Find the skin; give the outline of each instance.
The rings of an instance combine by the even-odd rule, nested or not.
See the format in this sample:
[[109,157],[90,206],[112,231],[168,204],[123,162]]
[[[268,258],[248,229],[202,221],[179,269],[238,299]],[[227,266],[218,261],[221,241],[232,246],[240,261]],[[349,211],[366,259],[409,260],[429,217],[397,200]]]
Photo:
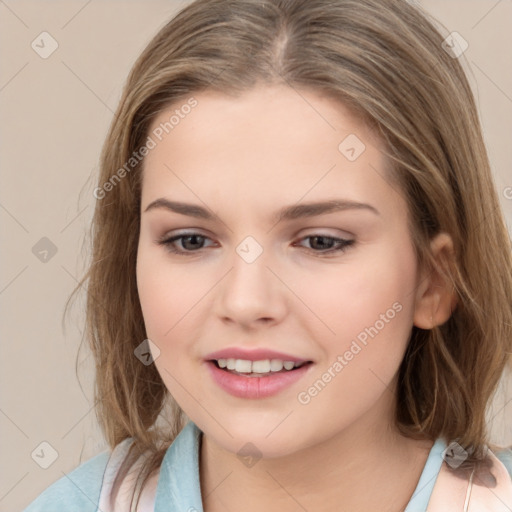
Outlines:
[[[408,208],[398,188],[389,178],[379,139],[342,105],[313,91],[297,91],[284,86],[260,86],[235,99],[210,91],[194,95],[199,104],[145,157],[141,202],[141,225],[137,266],[137,283],[148,336],[160,351],[155,363],[165,385],[191,420],[204,432],[200,455],[201,485],[205,511],[333,511],[403,510],[413,494],[433,442],[403,438],[393,426],[397,372],[414,325],[427,329],[447,321],[453,304],[453,295],[447,284],[436,274],[418,268],[407,224]],[[273,397],[251,400],[230,396],[213,382],[203,360],[211,352],[232,346],[270,348],[315,362],[303,379]],[[307,405],[296,399],[329,369],[366,327],[372,326],[397,302],[402,308]],[[342,198],[372,205],[379,213],[359,208],[281,222],[272,221],[272,215],[282,206]],[[148,204],[162,197],[203,206],[216,214],[220,220],[203,220],[156,207],[146,211]],[[350,134],[355,134],[367,147],[355,161],[349,161],[337,147]],[[252,264],[241,258],[235,248],[249,235],[264,249]],[[204,240],[177,240],[172,246],[188,255],[173,254],[156,241],[189,231],[208,237]],[[344,251],[321,255],[337,244],[323,238],[325,250],[309,237],[315,235],[356,241]],[[249,441],[262,456],[252,468],[241,462],[236,453]],[[442,234],[432,241],[433,253],[441,259],[452,251],[449,236]],[[152,129],[168,119],[178,105],[174,105],[154,119]]]

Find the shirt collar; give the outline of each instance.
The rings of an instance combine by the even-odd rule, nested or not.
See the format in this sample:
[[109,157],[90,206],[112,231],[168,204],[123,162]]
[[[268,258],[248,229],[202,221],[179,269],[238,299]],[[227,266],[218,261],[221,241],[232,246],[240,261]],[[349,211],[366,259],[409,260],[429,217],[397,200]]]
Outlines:
[[167,512],[174,510],[181,512],[203,512],[199,475],[199,454],[202,432],[193,422],[189,421],[175,439],[167,451],[162,462],[158,483],[155,504],[155,512]]
[[445,440],[439,437],[434,443],[430,451],[425,465],[415,490],[404,512],[422,512],[426,510],[438,475],[444,460],[443,454],[447,447]]
[[[156,495],[155,512],[167,512],[172,509],[181,512],[203,512],[199,472],[199,453],[203,432],[190,420],[178,435],[167,451],[162,462]],[[443,460],[442,454],[446,447],[446,442],[439,437],[432,447],[419,481],[412,498],[406,508],[406,512],[415,512],[419,510],[424,510],[429,499]]]

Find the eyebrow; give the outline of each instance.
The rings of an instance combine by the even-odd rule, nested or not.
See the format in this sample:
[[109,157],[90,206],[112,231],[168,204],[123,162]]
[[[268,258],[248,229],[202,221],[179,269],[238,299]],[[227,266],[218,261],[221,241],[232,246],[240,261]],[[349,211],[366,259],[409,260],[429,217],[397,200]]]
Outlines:
[[[381,215],[379,211],[371,205],[350,200],[342,199],[327,200],[329,201],[304,203],[287,206],[276,212],[272,218],[273,222],[289,221],[301,218],[312,217],[320,215],[353,209],[369,211],[377,215]],[[176,201],[172,201],[165,198],[159,198],[150,203],[143,212],[147,212],[156,209],[163,209],[187,216],[208,220],[220,220],[218,216],[210,210],[201,206],[193,204]]]

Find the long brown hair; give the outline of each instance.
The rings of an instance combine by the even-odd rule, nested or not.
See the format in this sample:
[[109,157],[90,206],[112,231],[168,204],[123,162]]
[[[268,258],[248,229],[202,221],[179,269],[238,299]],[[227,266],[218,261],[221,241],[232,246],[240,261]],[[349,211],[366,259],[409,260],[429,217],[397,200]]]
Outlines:
[[[454,240],[455,264],[447,271],[458,297],[458,305],[447,323],[427,331],[414,327],[399,373],[396,425],[404,435],[417,438],[457,440],[475,461],[483,457],[484,446],[489,443],[485,413],[512,350],[512,267],[510,242],[494,187],[474,98],[459,59],[448,53],[436,21],[404,0],[197,0],[181,10],[149,43],[130,73],[102,151],[95,212],[91,229],[92,259],[89,269],[77,288],[87,283],[87,335],[95,359],[97,418],[111,448],[129,436],[133,438],[133,458],[145,452],[149,454],[140,477],[141,486],[160,465],[166,450],[184,424],[184,415],[167,390],[154,365],[143,365],[133,352],[147,337],[136,286],[135,269],[140,217],[141,174],[144,160],[130,160],[147,141],[148,131],[155,116],[173,104],[185,103],[196,93],[210,88],[234,97],[258,85],[282,83],[298,90],[307,89],[332,97],[352,110],[383,138],[392,171],[409,205],[411,233],[420,265],[435,266],[428,244],[435,234],[446,231]],[[170,411],[168,423],[157,429],[155,421]]]

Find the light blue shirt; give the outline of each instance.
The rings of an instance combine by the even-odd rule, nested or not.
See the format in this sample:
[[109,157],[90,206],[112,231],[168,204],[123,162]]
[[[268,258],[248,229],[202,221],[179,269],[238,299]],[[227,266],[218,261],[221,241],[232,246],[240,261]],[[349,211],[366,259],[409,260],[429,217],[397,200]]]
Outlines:
[[[199,449],[202,432],[193,422],[188,422],[168,449],[162,462],[155,501],[155,512],[203,512],[200,486],[199,467]],[[35,499],[23,512],[98,512],[98,506],[104,472],[111,452],[106,450],[82,464],[74,470],[54,483]],[[442,454],[446,447],[446,442],[439,438],[432,447],[416,488],[405,512],[425,512],[438,474],[443,460]],[[496,453],[512,477],[512,449]]]

